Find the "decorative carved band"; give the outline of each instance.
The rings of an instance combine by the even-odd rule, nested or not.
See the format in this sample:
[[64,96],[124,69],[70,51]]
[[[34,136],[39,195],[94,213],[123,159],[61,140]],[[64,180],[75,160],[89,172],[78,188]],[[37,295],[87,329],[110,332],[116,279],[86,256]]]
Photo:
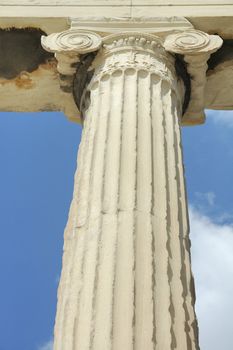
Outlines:
[[109,35],[104,38],[103,39],[103,47],[107,48],[111,50],[127,47],[135,47],[135,46],[139,49],[145,50],[149,50],[153,51],[158,48],[161,48],[163,43],[161,38],[157,36],[150,34],[138,32],[127,32],[126,30],[126,32]]

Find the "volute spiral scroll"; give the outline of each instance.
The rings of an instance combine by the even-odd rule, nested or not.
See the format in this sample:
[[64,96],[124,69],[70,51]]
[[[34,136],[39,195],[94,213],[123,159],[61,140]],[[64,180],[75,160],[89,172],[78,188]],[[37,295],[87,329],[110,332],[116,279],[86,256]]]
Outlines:
[[165,40],[164,47],[167,51],[175,53],[184,55],[189,54],[193,54],[191,55],[206,53],[210,54],[220,48],[222,44],[222,40],[219,36],[215,35],[209,35],[206,33],[198,30],[194,30],[190,29],[192,30],[187,30],[183,32],[169,35]]
[[52,34],[46,37],[43,35],[41,39],[42,45],[47,51],[54,52],[62,52],[67,53],[72,52],[76,52],[79,54],[84,54],[98,50],[102,46],[102,41],[101,37],[97,34],[93,32],[84,30],[68,30],[66,31]]

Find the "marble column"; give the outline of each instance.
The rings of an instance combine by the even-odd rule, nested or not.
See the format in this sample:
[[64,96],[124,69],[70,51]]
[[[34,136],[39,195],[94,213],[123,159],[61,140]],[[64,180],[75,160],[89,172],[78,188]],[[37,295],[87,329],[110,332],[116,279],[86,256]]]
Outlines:
[[[168,50],[179,54],[179,40],[168,38],[165,43],[157,36],[135,32],[127,32],[106,36],[100,45],[97,39],[98,52],[88,70],[94,73],[85,89],[79,102],[84,122],[83,134],[78,156],[78,168],[75,178],[75,189],[65,236],[62,274],[58,294],[58,304],[55,329],[54,350],[199,350],[197,322],[194,309],[195,295],[190,263],[190,245],[180,129],[185,88],[175,69],[175,57]],[[188,58],[192,57],[192,50],[188,50]]]

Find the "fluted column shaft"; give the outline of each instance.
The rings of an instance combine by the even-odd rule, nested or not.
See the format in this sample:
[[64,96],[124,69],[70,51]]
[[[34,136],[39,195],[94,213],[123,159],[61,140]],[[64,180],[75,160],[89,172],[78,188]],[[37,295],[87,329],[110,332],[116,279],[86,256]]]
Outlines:
[[75,179],[74,196],[65,235],[63,267],[58,296],[58,306],[55,330],[55,350],[198,350],[197,328],[194,310],[194,292],[190,264],[190,250],[179,121],[181,114],[183,94],[183,85],[176,75],[173,57],[161,47],[159,39],[153,36],[136,34],[110,35],[93,63],[95,73],[83,97],[84,129],[78,157],[78,168]]

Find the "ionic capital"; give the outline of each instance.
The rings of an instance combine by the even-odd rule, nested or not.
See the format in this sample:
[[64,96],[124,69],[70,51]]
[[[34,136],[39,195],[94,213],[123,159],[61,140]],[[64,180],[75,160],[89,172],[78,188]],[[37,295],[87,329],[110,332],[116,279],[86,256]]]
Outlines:
[[[144,67],[150,67],[159,73],[160,69],[157,64],[153,68],[153,63],[148,55],[157,55],[166,64],[177,68],[175,60],[183,65],[183,79],[186,83],[186,105],[183,112],[182,124],[186,125],[203,123],[205,119],[204,114],[204,98],[206,79],[207,62],[211,54],[219,49],[222,44],[222,39],[216,35],[212,35],[193,29],[190,23],[184,19],[183,22],[180,18],[176,21],[151,21],[149,26],[147,21],[142,26],[142,21],[131,21],[115,20],[114,25],[106,20],[101,20],[101,26],[98,26],[99,22],[93,20],[92,29],[89,22],[87,28],[78,26],[76,21],[70,29],[60,33],[52,34],[46,37],[42,36],[42,45],[47,51],[54,52],[58,62],[57,68],[60,75],[60,83],[63,90],[70,93],[73,91],[74,80],[77,70],[80,72],[78,80],[80,87],[76,103],[80,109],[79,101],[83,90],[95,71],[99,69],[98,64],[101,65],[101,59],[95,59],[97,52],[99,52],[97,57],[110,55],[115,56],[111,63],[113,71],[115,69],[114,64],[119,66],[126,67],[129,63],[127,57],[123,60],[122,52],[143,53]],[[142,63],[136,60],[130,62],[134,64],[136,69]],[[121,62],[118,62],[117,54],[121,55]],[[103,28],[103,23],[106,23],[106,28]],[[119,26],[118,30],[116,27],[116,22]]]

